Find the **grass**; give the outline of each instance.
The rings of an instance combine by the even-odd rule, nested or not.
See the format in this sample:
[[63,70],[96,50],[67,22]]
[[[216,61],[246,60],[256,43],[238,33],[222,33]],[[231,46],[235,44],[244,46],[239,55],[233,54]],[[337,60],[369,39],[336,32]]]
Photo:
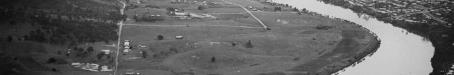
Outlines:
[[[255,26],[260,26],[255,20],[249,17],[245,18],[244,14],[213,14],[223,19],[209,20],[183,20],[175,21],[171,20],[152,23],[139,22],[134,24],[149,25],[160,25],[158,24],[171,25],[187,24],[194,25],[202,25],[200,26],[191,26],[187,27],[183,26],[169,27],[141,26],[125,26],[122,38],[130,40],[134,40],[138,43],[147,45],[147,49],[137,49],[137,51],[147,51],[150,56],[156,55],[156,57],[145,58],[133,60],[122,60],[120,68],[125,70],[130,69],[140,71],[168,71],[163,73],[186,72],[193,71],[199,74],[223,74],[250,75],[256,73],[270,74],[279,73],[274,71],[306,72],[311,73],[317,73],[326,66],[338,63],[356,56],[358,52],[362,52],[363,49],[357,47],[365,44],[358,41],[370,40],[374,38],[364,28],[360,28],[352,24],[317,16],[304,15],[298,15],[295,13],[278,13],[254,12],[254,14],[273,29],[269,31],[264,31],[260,29],[231,28],[227,27],[203,26],[204,25]],[[243,46],[248,40],[252,40],[253,48],[247,48]],[[211,62],[212,57],[218,57],[219,62],[215,63]],[[163,35],[165,40],[156,40],[157,35]],[[184,36],[184,39],[174,39],[179,35]],[[170,51],[171,48],[174,48],[178,51]],[[340,55],[342,57],[333,57]],[[193,56],[199,56],[195,59]],[[234,72],[240,70],[243,72]],[[200,13],[207,13],[205,12],[197,12]]]

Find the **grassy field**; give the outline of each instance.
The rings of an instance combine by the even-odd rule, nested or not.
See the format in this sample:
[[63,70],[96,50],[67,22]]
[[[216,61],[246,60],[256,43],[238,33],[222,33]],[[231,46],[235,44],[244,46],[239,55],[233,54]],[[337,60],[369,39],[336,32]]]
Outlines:
[[[314,16],[307,14],[299,15],[290,11],[281,11],[277,12],[265,10],[266,11],[255,11],[252,13],[272,29],[270,30],[264,30],[258,22],[237,5],[228,3],[230,2],[245,6],[250,6],[260,8],[273,8],[274,6],[265,4],[252,0],[225,0],[229,2],[221,0],[214,0],[210,2],[220,4],[203,10],[196,10],[197,3],[190,2],[179,4],[164,4],[165,2],[158,0],[147,0],[151,5],[155,5],[159,7],[168,7],[183,8],[186,12],[198,14],[209,14],[215,16],[215,19],[184,19],[166,18],[166,20],[153,22],[141,22],[127,21],[121,36],[123,40],[133,40],[133,51],[120,56],[119,73],[132,72],[139,72],[146,75],[150,74],[169,75],[287,75],[328,74],[337,71],[359,60],[369,53],[373,52],[375,47],[378,45],[378,41],[374,35],[370,34],[368,30],[357,25],[346,22],[319,16]],[[129,11],[139,11],[146,8],[137,8]],[[177,39],[176,36],[185,36],[181,39]],[[162,40],[157,37],[160,35],[164,37]],[[289,10],[292,8],[284,8]]]

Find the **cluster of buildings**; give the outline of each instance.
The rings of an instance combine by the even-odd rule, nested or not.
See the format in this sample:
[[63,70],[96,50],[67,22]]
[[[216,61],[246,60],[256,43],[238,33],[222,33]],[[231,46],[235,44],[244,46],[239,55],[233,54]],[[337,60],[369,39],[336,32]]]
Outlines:
[[96,72],[101,72],[114,71],[106,65],[101,65],[93,63],[82,63],[74,62],[76,63],[71,63],[71,67],[72,66],[76,68],[79,68],[84,70]]
[[[401,20],[412,21],[417,22],[426,23],[430,20],[433,20],[438,22],[439,23],[444,24],[448,24],[447,20],[451,19],[442,15],[445,14],[451,14],[448,12],[451,12],[453,8],[449,5],[454,3],[454,1],[444,0],[344,0],[346,1],[350,4],[357,6],[368,7],[368,8],[373,10],[373,11],[381,13],[386,14],[393,17],[394,19]],[[417,15],[420,14],[422,15]]]
[[[450,70],[445,74],[448,75],[454,75],[454,66],[453,64],[450,68]],[[454,44],[453,43],[453,45],[454,45]]]
[[[84,63],[78,62],[74,62],[70,64],[72,67],[81,69],[94,72],[104,72],[113,71],[111,67],[110,69],[108,65],[102,65],[94,63]],[[112,51],[110,50],[100,50],[100,52],[106,55],[108,55],[112,53]],[[68,49],[67,52],[67,54],[70,54],[71,53],[71,49]]]
[[182,9],[178,8],[168,8],[168,14],[173,17],[180,19],[185,19],[200,18],[215,18],[217,17],[207,14],[198,14],[194,13],[186,12]]

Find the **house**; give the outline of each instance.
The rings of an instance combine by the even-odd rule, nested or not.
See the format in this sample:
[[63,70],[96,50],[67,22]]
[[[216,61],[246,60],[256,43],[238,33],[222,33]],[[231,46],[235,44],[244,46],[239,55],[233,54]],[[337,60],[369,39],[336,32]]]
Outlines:
[[74,62],[76,63],[71,63],[72,66],[78,68],[85,70],[90,71],[98,72],[100,64],[99,66],[99,64],[89,63],[82,63]]
[[183,9],[175,8],[167,8],[167,9],[169,13],[168,12],[169,15],[178,16],[185,16],[190,14],[185,12],[184,11]]
[[107,55],[111,53],[111,50],[102,50],[100,51]]
[[184,19],[190,19],[190,14],[187,12],[183,12],[182,10],[178,9],[173,9],[169,11],[169,15],[177,18]]
[[125,46],[130,46],[130,40],[125,40],[124,45]]
[[126,53],[131,51],[131,49],[124,49],[123,52]]
[[173,12],[174,16],[189,16],[189,13],[185,12]]

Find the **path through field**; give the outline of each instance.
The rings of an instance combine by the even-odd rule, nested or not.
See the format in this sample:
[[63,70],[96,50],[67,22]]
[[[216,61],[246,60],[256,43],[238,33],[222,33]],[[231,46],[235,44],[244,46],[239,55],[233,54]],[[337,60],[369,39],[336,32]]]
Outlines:
[[[117,46],[116,54],[115,59],[115,67],[113,73],[114,71],[113,75],[116,75],[116,73],[118,70],[118,66],[119,58],[118,60],[120,49],[121,38],[122,28],[124,24],[124,21],[122,20],[118,23],[119,27],[119,31],[116,33],[118,33]],[[124,15],[124,11],[126,7],[126,3],[122,1],[118,1],[122,4],[122,8],[120,10],[120,14],[123,15]]]

